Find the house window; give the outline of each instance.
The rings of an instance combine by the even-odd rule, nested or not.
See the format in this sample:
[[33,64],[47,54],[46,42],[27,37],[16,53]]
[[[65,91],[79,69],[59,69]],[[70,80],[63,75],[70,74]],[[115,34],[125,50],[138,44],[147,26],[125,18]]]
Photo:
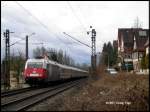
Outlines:
[[139,31],[139,36],[147,36],[146,31]]

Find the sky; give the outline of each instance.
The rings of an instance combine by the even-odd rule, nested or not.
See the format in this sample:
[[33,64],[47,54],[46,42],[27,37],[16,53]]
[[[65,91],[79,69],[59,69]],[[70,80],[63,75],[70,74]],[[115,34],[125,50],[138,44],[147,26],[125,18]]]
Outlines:
[[[32,35],[30,34],[35,33],[35,35],[29,36],[29,57],[33,59],[33,50],[37,47],[41,47],[42,45],[46,48],[50,48],[61,49],[73,58],[76,62],[81,64],[84,63],[90,64],[91,54],[91,49],[81,44],[76,42],[69,37],[62,32],[64,32],[91,46],[91,34],[87,35],[87,31],[91,31],[90,26],[96,30],[96,53],[101,52],[104,42],[108,42],[108,41],[112,42],[117,39],[118,28],[129,28],[133,27],[134,20],[138,17],[142,24],[142,28],[149,29],[149,5],[148,1],[89,1],[1,1],[1,58],[5,57],[5,41],[3,36],[3,32],[7,29],[14,33],[10,33],[10,44],[14,43],[27,35]],[[16,44],[11,46],[10,50],[11,54],[13,51],[16,55],[20,51],[25,54],[25,40],[21,40],[20,44]],[[40,43],[38,44],[32,44],[34,43]]]

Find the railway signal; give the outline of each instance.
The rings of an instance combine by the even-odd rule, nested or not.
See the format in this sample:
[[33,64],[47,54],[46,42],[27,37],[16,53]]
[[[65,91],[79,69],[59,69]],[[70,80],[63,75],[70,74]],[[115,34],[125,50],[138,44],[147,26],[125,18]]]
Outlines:
[[[87,34],[89,35],[91,32],[92,45],[92,49],[91,53],[92,51],[91,60],[91,64],[92,72],[95,72],[96,70],[96,43],[95,45],[96,39],[96,33],[95,29],[92,29],[92,31],[88,31]],[[92,26],[89,27],[92,28]]]

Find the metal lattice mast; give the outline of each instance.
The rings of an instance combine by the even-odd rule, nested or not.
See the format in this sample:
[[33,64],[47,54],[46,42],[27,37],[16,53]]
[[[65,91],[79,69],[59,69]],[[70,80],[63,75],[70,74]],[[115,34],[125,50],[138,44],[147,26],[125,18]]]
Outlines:
[[[92,44],[92,48],[91,53],[92,51],[91,58],[91,65],[92,71],[96,71],[96,33],[95,29],[91,29],[93,30],[91,31],[88,31],[87,34],[89,34],[91,32],[92,36],[91,35]],[[92,26],[89,27],[92,28]]]
[[7,86],[9,89],[10,85],[10,47],[9,43],[10,45],[9,40],[9,35],[10,33],[8,29],[7,28],[5,33],[4,31],[5,43],[5,71],[4,76],[5,74],[4,79],[4,85],[7,89]]

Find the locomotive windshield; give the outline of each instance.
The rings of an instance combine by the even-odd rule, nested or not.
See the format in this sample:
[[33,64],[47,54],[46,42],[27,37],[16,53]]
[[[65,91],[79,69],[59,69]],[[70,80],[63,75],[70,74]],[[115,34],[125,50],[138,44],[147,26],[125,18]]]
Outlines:
[[28,62],[27,67],[28,68],[42,68],[43,67],[43,63],[41,62]]

